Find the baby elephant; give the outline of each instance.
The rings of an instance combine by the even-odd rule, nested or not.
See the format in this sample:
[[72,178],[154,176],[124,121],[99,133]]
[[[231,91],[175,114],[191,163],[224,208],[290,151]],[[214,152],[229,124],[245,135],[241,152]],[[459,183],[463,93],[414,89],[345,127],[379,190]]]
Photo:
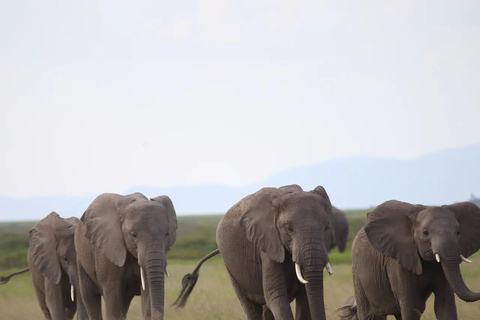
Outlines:
[[63,219],[57,213],[52,212],[36,224],[29,232],[30,244],[28,255],[28,264],[32,276],[33,284],[38,301],[46,319],[61,320],[73,318],[76,311],[78,311],[78,319],[88,319],[87,313],[80,295],[78,277],[76,254],[74,243],[74,234],[78,219],[74,217]]
[[369,213],[366,225],[359,231],[352,245],[353,267],[353,277],[356,301],[342,309],[343,319],[386,319],[386,315],[394,315],[396,319],[411,320],[419,320],[425,309],[426,300],[433,293],[435,297],[434,308],[437,319],[452,320],[457,319],[454,293],[462,300],[472,302],[480,299],[480,293],[471,292],[465,284],[458,265],[463,261],[471,263],[467,258],[480,248],[480,210],[476,205],[466,202],[438,207],[409,204],[392,200],[382,204]]

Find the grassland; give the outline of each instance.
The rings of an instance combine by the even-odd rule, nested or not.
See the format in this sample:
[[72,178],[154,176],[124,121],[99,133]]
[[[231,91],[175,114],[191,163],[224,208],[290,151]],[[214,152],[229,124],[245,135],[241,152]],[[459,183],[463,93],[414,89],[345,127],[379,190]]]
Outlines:
[[[202,319],[246,319],[229,281],[227,273],[220,257],[208,261],[202,268],[199,280],[186,308],[179,310],[169,307],[176,297],[180,289],[181,280],[184,274],[189,273],[195,266],[198,258],[216,248],[214,235],[216,226],[221,216],[191,216],[187,217],[179,217],[179,233],[177,242],[169,255],[169,266],[170,276],[166,282],[166,319],[181,319],[185,320]],[[16,319],[21,320],[41,318],[41,313],[34,294],[29,273],[13,278],[8,284],[0,286],[0,319]],[[353,294],[353,289],[351,277],[351,257],[349,253],[340,254],[336,251],[331,253],[332,266],[334,270],[334,275],[330,277],[326,276],[325,284],[327,319],[338,319],[335,310],[342,305],[344,300]],[[23,258],[16,256],[26,254],[26,249],[23,245],[28,237],[28,230],[34,223],[0,224],[0,256],[7,264],[0,263],[0,274],[3,275],[15,270],[11,267],[22,267],[26,264],[20,264]],[[471,290],[480,291],[480,253],[472,256],[473,264],[469,265],[462,264],[462,272]],[[480,319],[480,303],[467,303],[457,300],[459,319],[467,320]],[[351,229],[349,245],[359,228],[363,225],[365,217],[365,209],[347,212]],[[140,312],[140,299],[135,297],[128,315],[128,319],[141,319]],[[434,319],[432,298],[422,319]],[[4,255],[13,258],[7,260]],[[11,236],[12,243],[8,243]]]

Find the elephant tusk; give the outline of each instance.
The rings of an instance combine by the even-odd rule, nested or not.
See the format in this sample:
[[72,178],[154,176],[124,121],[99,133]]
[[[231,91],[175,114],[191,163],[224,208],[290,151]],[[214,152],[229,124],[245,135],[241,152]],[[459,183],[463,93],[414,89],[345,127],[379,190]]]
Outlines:
[[333,273],[333,271],[329,262],[328,264],[327,262],[326,266],[327,272],[330,274],[328,275],[332,275]]
[[472,261],[466,258],[462,255],[460,255],[460,257],[462,260],[463,261],[470,264],[472,263]]
[[437,254],[439,253],[435,254],[435,255],[436,260],[439,264],[441,261],[439,254]]
[[75,301],[74,298],[74,293],[75,289],[74,291],[74,287],[75,286],[71,285],[71,300],[74,301]]
[[165,273],[167,277],[169,277],[169,273],[166,265],[165,268]]
[[145,284],[143,270],[141,266],[140,268],[141,280],[142,290],[145,290]]
[[295,269],[298,280],[303,284],[307,284],[309,282],[305,280],[302,275],[300,265],[297,263],[295,263]]

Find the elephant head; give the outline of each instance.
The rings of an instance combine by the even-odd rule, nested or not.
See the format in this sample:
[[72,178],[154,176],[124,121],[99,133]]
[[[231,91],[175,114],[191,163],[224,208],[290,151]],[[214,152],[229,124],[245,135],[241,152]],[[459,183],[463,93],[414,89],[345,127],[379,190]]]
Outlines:
[[50,281],[55,284],[59,283],[62,277],[62,273],[66,273],[72,286],[72,293],[71,297],[74,301],[74,288],[79,288],[76,255],[74,243],[74,234],[75,228],[78,222],[77,218],[73,217],[66,219],[61,218],[56,212],[52,212],[36,224],[29,232],[31,257],[33,262],[40,272]]
[[291,254],[299,281],[305,284],[309,303],[313,318],[318,319],[325,319],[325,311],[323,297],[323,270],[326,266],[329,273],[331,270],[327,252],[334,240],[334,226],[332,214],[332,207],[328,196],[324,188],[319,186],[310,192],[304,192],[299,186],[293,185],[280,188],[264,188],[253,195],[239,222],[245,228],[247,237],[251,242],[255,243],[268,258],[279,263],[284,262],[286,255],[285,251]]
[[469,202],[458,203],[439,207],[430,207],[419,205],[412,205],[407,203],[391,200],[380,205],[368,214],[368,219],[365,229],[366,234],[373,247],[388,256],[396,260],[405,268],[419,275],[422,274],[422,259],[426,261],[436,261],[441,264],[447,280],[453,290],[461,300],[470,302],[480,300],[480,293],[471,292],[465,284],[460,271],[459,265],[463,260],[469,262],[467,258],[480,248],[480,208]]
[[142,295],[146,292],[145,284],[148,284],[152,315],[152,319],[162,318],[164,310],[164,275],[166,271],[166,259],[165,254],[172,246],[176,239],[177,220],[173,204],[168,196],[159,196],[150,200],[138,192],[130,195],[124,196],[113,194],[103,194],[95,199],[81,218],[85,225],[85,237],[91,241],[111,262],[120,267],[126,263],[127,253],[136,258],[140,267],[142,290]]

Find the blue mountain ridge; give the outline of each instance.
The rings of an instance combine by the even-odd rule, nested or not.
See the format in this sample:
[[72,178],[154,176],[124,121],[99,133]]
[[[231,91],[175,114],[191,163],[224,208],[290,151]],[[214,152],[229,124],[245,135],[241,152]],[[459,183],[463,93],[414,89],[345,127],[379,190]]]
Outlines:
[[[204,185],[167,187],[139,186],[128,189],[124,193],[141,192],[150,197],[165,194],[169,195],[174,203],[177,214],[200,214],[223,213],[240,199],[264,186],[276,187],[296,183],[308,191],[319,185],[324,186],[330,196],[332,203],[341,208],[362,208],[371,207],[390,199],[396,199],[409,202],[436,205],[468,200],[472,193],[480,196],[480,143],[462,148],[448,149],[410,160],[402,160],[391,158],[365,157],[361,156],[325,161],[315,164],[290,168],[259,182],[243,187],[232,187],[221,185]],[[81,216],[96,195],[85,196],[53,196],[18,198],[0,196],[0,221],[17,220],[38,220],[53,210],[64,216]]]

